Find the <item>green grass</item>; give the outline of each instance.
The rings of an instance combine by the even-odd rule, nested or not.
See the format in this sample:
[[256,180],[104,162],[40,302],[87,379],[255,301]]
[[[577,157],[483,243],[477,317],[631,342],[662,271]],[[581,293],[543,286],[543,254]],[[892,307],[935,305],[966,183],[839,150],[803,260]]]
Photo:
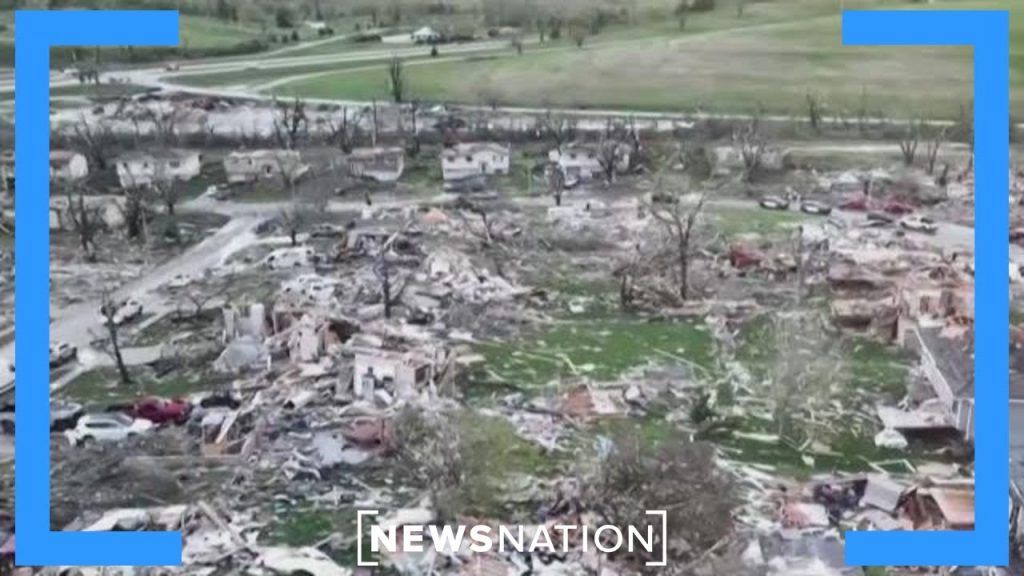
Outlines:
[[[499,380],[498,384],[510,384],[527,389],[537,390],[562,377],[586,376],[599,381],[612,381],[633,368],[652,362],[679,362],[670,356],[682,357],[709,371],[714,363],[711,339],[701,323],[694,321],[656,321],[650,322],[622,317],[610,317],[605,319],[573,321],[557,324],[542,332],[513,342],[490,343],[481,345],[479,349],[486,359],[486,365]],[[489,387],[484,383],[478,383],[479,389],[469,391],[473,395],[487,392]]]
[[228,381],[227,377],[209,374],[173,372],[161,378],[154,377],[148,370],[133,367],[129,371],[133,379],[131,384],[121,384],[115,367],[101,367],[82,373],[61,390],[62,395],[88,406],[100,406],[131,401],[140,397],[151,395],[167,397],[181,397],[199,391],[211,389],[218,384]]
[[547,453],[539,446],[520,437],[510,423],[503,418],[487,416],[470,410],[462,410],[457,417],[457,423],[460,433],[460,453],[463,481],[454,497],[458,508],[464,513],[500,518],[522,512],[506,505],[502,497],[516,478],[523,475],[535,478],[551,478],[563,471],[564,460],[556,454]]
[[246,85],[256,86],[277,80],[288,76],[378,66],[383,70],[388,58],[376,60],[342,63],[299,65],[283,68],[271,68],[267,69],[253,68],[247,68],[235,71],[206,74],[194,74],[168,77],[173,82],[188,86],[203,87]]
[[[752,4],[742,21],[722,11],[691,16],[683,32],[674,21],[617,30],[596,37],[582,50],[529,48],[521,58],[507,51],[491,59],[411,63],[406,69],[408,97],[432,101],[486,102],[493,100],[512,105],[549,105],[683,111],[699,108],[730,112],[748,112],[762,105],[768,112],[806,114],[805,96],[809,90],[822,96],[829,111],[855,110],[860,104],[862,91],[866,91],[868,108],[893,116],[955,116],[971,98],[971,65],[969,49],[934,47],[843,47],[840,42],[840,20],[834,4],[781,1]],[[280,86],[281,94],[366,100],[387,98],[387,77],[383,70],[341,71]],[[1014,107],[1024,102],[1024,63],[1024,6],[1002,0],[938,1],[929,7],[1009,8],[1014,14]],[[912,7],[898,2],[859,2],[857,6]]]
[[63,86],[51,88],[51,96],[56,97],[62,96],[66,97],[71,96],[76,96],[87,97],[96,100],[103,100],[118,99],[149,91],[152,89],[146,87],[129,84],[84,84],[80,85]]
[[745,234],[757,234],[763,236],[777,237],[786,235],[795,229],[797,225],[808,220],[808,216],[800,212],[768,210],[757,208],[739,208],[715,206],[708,212],[716,230],[727,237]]
[[[874,445],[873,437],[878,431],[873,407],[880,402],[892,405],[905,395],[912,360],[898,348],[860,337],[849,337],[844,340],[841,348],[846,361],[847,380],[843,388],[835,391],[827,400],[843,414],[840,418],[821,416],[822,422],[828,421],[827,429],[817,424],[814,436],[823,448],[802,450],[786,439],[764,441],[745,436],[751,434],[776,434],[777,426],[770,416],[770,392],[758,384],[753,389],[762,391],[765,410],[745,413],[738,421],[741,435],[723,439],[722,444],[733,458],[743,461],[770,465],[787,474],[800,477],[816,472],[844,471],[855,472],[869,470],[869,462],[906,458],[913,461],[938,459],[923,447],[914,447],[906,452],[881,449]],[[755,381],[762,382],[771,377],[773,359],[778,353],[772,340],[769,321],[763,317],[748,322],[743,328],[738,341],[737,360],[748,369]],[[814,460],[810,465],[802,459],[807,455]]]

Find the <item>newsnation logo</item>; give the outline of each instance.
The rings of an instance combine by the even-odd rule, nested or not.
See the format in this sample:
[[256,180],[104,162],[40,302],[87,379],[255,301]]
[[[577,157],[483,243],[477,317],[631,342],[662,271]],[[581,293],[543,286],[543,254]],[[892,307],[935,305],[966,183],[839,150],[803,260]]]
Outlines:
[[[602,553],[631,552],[643,552],[660,557],[659,561],[648,561],[645,566],[658,567],[667,565],[667,513],[663,510],[646,510],[646,515],[652,518],[651,524],[641,527],[631,525],[624,528],[613,525],[594,526],[569,524],[537,525],[438,525],[409,524],[386,526],[371,524],[367,535],[367,520],[379,516],[376,510],[357,510],[357,528],[358,534],[357,567],[379,567],[379,562],[365,559],[368,555],[422,553],[431,548],[439,554],[467,550],[473,553],[505,552],[566,554],[574,550],[589,552],[591,548]],[[656,526],[660,526],[660,539],[656,538]],[[366,536],[369,540],[369,549],[365,550]]]

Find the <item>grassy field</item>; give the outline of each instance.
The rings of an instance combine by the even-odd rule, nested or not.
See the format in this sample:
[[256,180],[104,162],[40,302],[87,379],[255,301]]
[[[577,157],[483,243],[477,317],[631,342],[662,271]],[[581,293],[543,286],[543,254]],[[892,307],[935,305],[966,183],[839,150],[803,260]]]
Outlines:
[[[148,62],[181,58],[215,56],[233,53],[250,53],[258,51],[257,43],[264,38],[261,29],[253,24],[239,24],[188,14],[180,16],[180,46],[175,48],[103,48],[100,52],[101,62]],[[11,12],[0,12],[0,65],[13,65],[13,47],[14,33],[13,16]],[[51,65],[55,67],[72,65],[75,57],[91,63],[95,57],[94,47],[82,47],[72,57],[72,48],[57,48],[52,51]]]
[[[505,104],[680,110],[704,109],[748,112],[760,106],[771,112],[805,114],[808,91],[822,97],[829,111],[857,110],[865,100],[868,110],[894,116],[955,116],[971,98],[971,57],[969,49],[930,47],[897,48],[876,47],[843,47],[840,43],[841,23],[835,3],[803,0],[781,0],[752,4],[740,20],[729,10],[691,16],[682,32],[674,20],[613,29],[592,38],[583,50],[572,47],[528,47],[523,57],[507,50],[486,59],[446,60],[422,61],[409,63],[406,72],[409,98],[477,103],[497,100]],[[312,97],[368,99],[389,97],[385,66],[374,69],[345,70],[300,79],[277,88],[281,94]],[[1024,5],[1003,0],[941,0],[929,6],[937,8],[1009,8],[1013,14],[1012,82],[1015,108],[1024,103]],[[847,7],[913,7],[908,4],[881,0],[848,1]]]

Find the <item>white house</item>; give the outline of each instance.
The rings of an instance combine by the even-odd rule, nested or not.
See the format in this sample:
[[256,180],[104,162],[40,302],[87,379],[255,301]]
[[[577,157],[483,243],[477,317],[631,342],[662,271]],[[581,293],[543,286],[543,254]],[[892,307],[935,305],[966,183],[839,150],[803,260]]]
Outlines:
[[127,188],[151,185],[155,181],[168,181],[173,180],[188,181],[199,175],[202,165],[201,156],[197,151],[173,149],[150,152],[130,152],[117,158],[115,164],[121,186]]
[[401,176],[404,170],[404,150],[400,147],[383,147],[379,148],[361,148],[353,149],[347,159],[349,174],[354,177],[371,179],[383,183],[392,183],[397,181]]
[[84,155],[73,151],[63,150],[51,150],[49,159],[51,180],[68,183],[75,182],[88,176],[89,170],[87,161]]
[[443,149],[441,156],[442,169],[444,181],[455,181],[481,175],[501,174],[506,176],[509,172],[511,151],[509,146],[493,143],[466,143]]
[[286,174],[295,179],[299,178],[310,169],[307,165],[302,164],[301,157],[298,151],[281,149],[263,149],[261,150],[235,151],[225,157],[223,162],[228,182],[234,184],[238,183],[253,182],[263,179],[274,178]]
[[412,41],[418,44],[433,44],[441,41],[442,35],[432,28],[428,26],[424,26],[411,34],[410,37]]

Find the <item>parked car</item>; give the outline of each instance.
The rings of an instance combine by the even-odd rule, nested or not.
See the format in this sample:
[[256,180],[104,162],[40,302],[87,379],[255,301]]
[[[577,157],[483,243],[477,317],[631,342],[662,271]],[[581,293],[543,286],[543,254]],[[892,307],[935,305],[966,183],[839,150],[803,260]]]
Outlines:
[[773,210],[789,210],[789,202],[777,196],[765,196],[759,201],[759,205],[763,208]]
[[0,412],[0,434],[10,435],[11,436],[15,435],[15,415],[13,411]]
[[56,343],[51,343],[49,349],[49,366],[54,367],[59,366],[71,361],[77,357],[77,348],[72,344],[65,342],[58,342]]
[[839,205],[839,209],[847,211],[867,211],[869,206],[867,197],[858,198],[849,200]]
[[294,248],[283,248],[274,251],[263,260],[263,265],[268,268],[275,269],[293,268],[298,267],[309,266],[315,263],[316,257],[314,249],[310,247],[298,247]]
[[117,325],[121,325],[135,320],[142,314],[143,306],[141,302],[133,298],[128,298],[118,309],[114,315],[113,322]]
[[[112,317],[113,322],[117,325],[121,325],[130,322],[142,314],[143,307],[142,303],[132,297],[120,303],[113,303],[114,309]],[[109,312],[108,306],[111,304],[106,304],[100,308],[100,313],[103,318],[104,323]]]
[[1009,237],[1009,242],[1024,245],[1024,228],[1015,228],[1010,230]]
[[165,67],[165,71],[178,71],[180,68],[180,64],[175,62],[170,62],[172,63],[168,63]]
[[52,431],[61,432],[74,428],[84,412],[82,405],[77,403],[60,400],[55,400],[50,407],[50,427]]
[[66,431],[65,435],[72,445],[83,445],[93,442],[119,442],[131,437],[147,434],[153,427],[153,423],[147,420],[139,419],[134,419],[130,416],[122,413],[104,413],[102,414],[87,414],[81,417],[74,428]]
[[897,201],[891,201],[884,208],[885,212],[896,216],[911,214],[914,210],[913,206]]
[[886,214],[878,212],[871,212],[866,215],[865,227],[883,227],[891,225],[894,223],[894,219]]
[[913,216],[905,218],[900,221],[900,226],[904,229],[932,234],[937,231],[937,226],[933,219],[922,216]]
[[192,409],[191,404],[185,400],[177,399],[167,399],[159,397],[146,397],[137,401],[133,406],[130,412],[135,418],[147,420],[155,424],[173,423],[181,424],[187,421]]
[[311,236],[315,238],[337,238],[344,237],[347,233],[346,227],[328,223],[323,223],[314,227],[311,232]]
[[815,201],[805,201],[800,205],[800,210],[805,213],[828,216],[832,211],[832,207],[824,203]]

